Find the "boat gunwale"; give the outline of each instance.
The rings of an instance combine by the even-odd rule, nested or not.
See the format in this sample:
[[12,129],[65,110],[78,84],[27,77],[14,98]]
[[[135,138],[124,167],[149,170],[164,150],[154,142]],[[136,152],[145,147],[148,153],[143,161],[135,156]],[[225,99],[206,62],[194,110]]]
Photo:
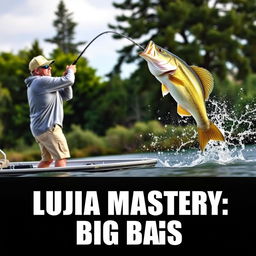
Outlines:
[[[159,161],[155,158],[144,158],[140,159],[136,158],[129,158],[125,159],[100,159],[78,160],[74,159],[68,160],[68,166],[64,167],[57,167],[51,166],[47,168],[40,168],[36,167],[39,161],[14,162],[10,162],[10,168],[6,168],[0,169],[0,176],[3,174],[21,174],[53,172],[72,172],[76,171],[91,172],[97,172],[110,170],[126,169],[136,167],[140,167],[144,166],[146,167],[153,166]],[[23,165],[29,165],[34,166],[29,168],[14,168]]]

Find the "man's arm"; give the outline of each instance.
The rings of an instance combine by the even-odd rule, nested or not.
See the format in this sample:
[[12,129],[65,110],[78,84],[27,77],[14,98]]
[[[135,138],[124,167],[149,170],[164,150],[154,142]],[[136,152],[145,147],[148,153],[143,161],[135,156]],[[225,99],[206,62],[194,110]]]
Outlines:
[[[67,101],[73,98],[73,91],[71,86],[69,86],[60,90],[59,91],[60,94],[63,100],[63,101]],[[68,70],[72,70],[75,75],[76,71],[76,67],[75,65],[71,65],[66,67],[66,70],[63,75],[65,76],[68,72]]]
[[72,99],[73,97],[73,91],[72,86],[68,86],[70,87],[64,88],[59,90],[59,92],[63,100],[63,101],[67,101]]
[[41,81],[39,83],[41,82],[40,86],[43,91],[50,92],[58,91],[62,89],[67,88],[73,85],[75,80],[75,75],[74,75],[76,71],[76,66],[74,65],[69,65],[71,66],[67,66],[63,76],[61,77],[53,77],[45,76],[41,77]]

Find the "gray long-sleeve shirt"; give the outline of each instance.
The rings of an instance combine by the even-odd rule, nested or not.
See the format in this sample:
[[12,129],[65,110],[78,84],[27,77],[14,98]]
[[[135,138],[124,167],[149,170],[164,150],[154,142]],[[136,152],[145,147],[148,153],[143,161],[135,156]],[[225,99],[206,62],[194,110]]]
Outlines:
[[74,84],[75,78],[74,72],[70,69],[68,69],[67,74],[61,77],[39,76],[31,76],[24,80],[27,87],[27,93],[28,101],[30,109],[30,128],[33,136],[38,136],[50,129],[56,124],[63,126],[64,111],[63,110],[63,101],[67,101],[72,99],[73,95],[72,86]]

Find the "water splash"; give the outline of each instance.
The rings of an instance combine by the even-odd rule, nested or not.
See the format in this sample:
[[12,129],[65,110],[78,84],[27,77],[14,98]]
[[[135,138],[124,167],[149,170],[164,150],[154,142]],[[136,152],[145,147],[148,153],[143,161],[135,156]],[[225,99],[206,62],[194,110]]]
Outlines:
[[[222,165],[231,164],[240,161],[249,161],[244,156],[243,151],[244,153],[246,141],[255,141],[256,133],[254,126],[256,119],[256,104],[254,103],[246,105],[239,115],[232,107],[228,107],[228,101],[222,101],[222,102],[212,99],[207,103],[207,107],[209,104],[211,109],[208,113],[209,119],[223,132],[226,142],[210,141],[203,152],[199,150],[184,150],[185,147],[188,142],[182,143],[180,147],[173,152],[164,157],[161,161],[162,167],[191,167],[206,164],[218,164]],[[191,138],[191,140],[197,139],[197,132]],[[187,122],[186,119],[181,122]],[[161,154],[159,154],[160,158]]]

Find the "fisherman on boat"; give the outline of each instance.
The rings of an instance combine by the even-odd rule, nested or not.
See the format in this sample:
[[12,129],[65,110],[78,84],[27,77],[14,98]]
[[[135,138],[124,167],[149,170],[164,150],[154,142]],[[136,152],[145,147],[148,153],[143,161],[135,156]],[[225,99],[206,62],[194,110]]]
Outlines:
[[55,167],[66,167],[67,158],[70,158],[70,153],[67,142],[62,130],[64,114],[63,106],[63,102],[72,99],[73,95],[72,86],[75,80],[76,66],[74,65],[67,66],[65,71],[62,77],[52,77],[51,71],[54,60],[48,60],[40,55],[33,58],[29,63],[29,69],[31,74],[32,75],[25,79],[25,83],[27,87],[27,95],[30,111],[30,128],[33,135],[40,148],[42,158],[38,166],[40,168],[48,168],[55,159]]

